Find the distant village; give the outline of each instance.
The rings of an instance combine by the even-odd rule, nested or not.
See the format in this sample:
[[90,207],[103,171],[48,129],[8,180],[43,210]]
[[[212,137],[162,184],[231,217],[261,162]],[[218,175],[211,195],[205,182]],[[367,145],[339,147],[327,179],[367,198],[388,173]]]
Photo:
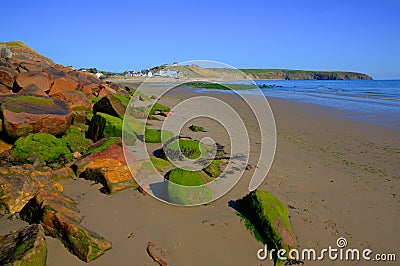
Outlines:
[[[108,76],[117,76],[121,75],[127,77],[160,77],[173,78],[178,79],[178,71],[169,69],[165,69],[168,67],[168,64],[164,64],[164,65],[138,71],[134,71],[128,70],[122,73],[113,73],[109,72],[99,71],[95,68],[82,68],[78,70],[85,72],[89,72],[95,75],[97,78],[102,79],[106,78]],[[171,66],[176,66],[177,64],[175,63]]]

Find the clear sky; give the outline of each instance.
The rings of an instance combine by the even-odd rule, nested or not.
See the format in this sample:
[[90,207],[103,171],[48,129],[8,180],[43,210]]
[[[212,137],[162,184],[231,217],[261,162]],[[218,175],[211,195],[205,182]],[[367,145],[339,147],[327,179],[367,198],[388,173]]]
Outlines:
[[239,68],[274,68],[358,71],[372,75],[376,79],[400,79],[400,0],[343,0],[327,1],[323,0],[227,1],[176,1],[172,0],[132,1],[115,0],[111,1],[39,1],[7,1],[2,3],[0,41],[20,40],[25,42],[40,53],[59,63],[76,67],[96,67],[103,70],[116,71],[140,69],[168,63],[200,59],[220,61]]

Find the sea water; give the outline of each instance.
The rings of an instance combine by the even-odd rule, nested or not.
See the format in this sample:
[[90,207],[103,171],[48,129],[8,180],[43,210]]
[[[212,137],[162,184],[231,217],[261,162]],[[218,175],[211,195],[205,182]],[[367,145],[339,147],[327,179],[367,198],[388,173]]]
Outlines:
[[[268,97],[282,98],[302,102],[326,106],[330,108],[352,112],[345,112],[348,118],[366,121],[393,128],[400,129],[400,80],[258,80],[254,82],[260,87],[263,94]],[[250,89],[241,91],[238,93],[255,94],[255,90]],[[248,82],[228,82],[231,83],[249,83]],[[221,92],[233,93],[232,92],[221,90]]]

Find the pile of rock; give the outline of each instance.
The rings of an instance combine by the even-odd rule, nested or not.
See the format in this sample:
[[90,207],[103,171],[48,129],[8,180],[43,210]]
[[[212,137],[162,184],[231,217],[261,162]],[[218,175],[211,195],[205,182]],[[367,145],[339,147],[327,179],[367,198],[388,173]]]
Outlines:
[[[80,177],[96,181],[104,185],[105,192],[110,194],[129,188],[138,188],[127,166],[121,145],[122,121],[129,99],[125,90],[117,85],[100,80],[96,76],[54,63],[49,59],[38,54],[21,42],[0,43],[0,205],[0,216],[9,215],[23,219],[32,225],[13,233],[0,237],[0,264],[12,264],[25,263],[35,265],[44,265],[47,252],[44,234],[59,239],[69,251],[85,262],[94,260],[113,246],[110,242],[79,224],[84,217],[77,208],[77,203],[62,194],[63,188],[59,180]],[[137,139],[135,134],[131,132],[133,141]],[[20,247],[22,238],[26,245]]]

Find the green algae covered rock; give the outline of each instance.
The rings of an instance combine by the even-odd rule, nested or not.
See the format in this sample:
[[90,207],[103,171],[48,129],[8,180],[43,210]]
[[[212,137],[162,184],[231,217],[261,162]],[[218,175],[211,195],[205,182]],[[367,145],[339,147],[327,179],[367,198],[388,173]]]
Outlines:
[[196,140],[186,139],[179,139],[177,140],[171,141],[164,145],[163,150],[164,154],[169,158],[173,160],[183,160],[182,155],[190,159],[206,158],[211,151],[212,153],[212,148],[203,144]]
[[10,233],[6,235],[0,236],[0,264],[5,266],[18,265],[26,265],[39,266],[46,265],[47,253],[47,247],[44,234],[44,231],[41,225],[37,224],[33,224],[25,227],[15,232]]
[[[173,133],[169,131],[165,130],[149,129],[146,128],[145,131],[144,138],[145,142],[150,143],[160,143],[164,142],[164,143],[173,137]],[[164,141],[162,141],[162,136],[163,138]]]
[[208,202],[212,200],[214,194],[212,189],[208,186],[201,186],[214,180],[203,171],[192,171],[180,168],[175,168],[167,174],[168,179],[170,182],[168,185],[168,194],[171,202],[180,205],[194,205],[203,204]]
[[90,141],[89,140],[85,138],[85,132],[77,128],[70,127],[62,138],[62,141],[67,145],[71,152],[84,152],[88,149],[90,145]]
[[72,160],[73,156],[70,150],[67,145],[63,140],[59,139],[52,135],[47,133],[42,132],[42,133],[33,134],[29,134],[28,136],[19,138],[15,143],[11,151],[11,155],[10,157],[11,161],[23,163],[39,163],[40,166],[46,165],[58,164],[62,165]]
[[[104,137],[122,137],[123,129],[123,122],[121,118],[116,117],[103,113],[96,113],[96,115],[92,118],[91,125],[89,129],[89,136],[95,141],[96,141]],[[129,125],[125,124],[124,133],[124,137],[131,142],[129,145],[133,145],[137,138],[135,132]]]
[[158,103],[153,104],[149,113],[151,115],[157,114],[155,113],[157,112],[169,112],[172,110],[169,107]]
[[[282,249],[287,250],[286,254],[295,246],[296,240],[291,227],[288,215],[288,209],[281,201],[271,194],[265,191],[260,190],[256,190],[249,193],[249,194],[235,202],[235,208],[239,213],[239,214],[246,223],[246,227],[253,233],[257,240],[267,245],[269,250],[273,249],[277,250]],[[277,261],[277,257],[275,263],[280,265],[283,261]]]
[[113,116],[123,118],[127,107],[129,103],[129,99],[125,96],[114,93],[109,93],[96,102],[93,107],[93,111],[95,114],[98,112],[104,113]]
[[219,166],[221,163],[221,161],[219,160],[213,160],[210,164],[203,169],[205,173],[207,173],[210,177],[215,178],[219,177],[221,173],[220,174]]

